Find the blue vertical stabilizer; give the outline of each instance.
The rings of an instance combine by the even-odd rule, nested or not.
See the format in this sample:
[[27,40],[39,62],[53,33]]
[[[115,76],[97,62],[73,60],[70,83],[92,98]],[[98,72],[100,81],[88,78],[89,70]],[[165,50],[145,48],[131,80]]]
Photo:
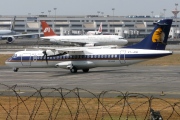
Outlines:
[[140,42],[134,45],[123,47],[126,48],[141,49],[146,49],[161,50],[165,50],[165,49],[167,42],[169,34],[170,28],[171,28],[172,20],[173,19],[162,19],[164,20],[159,20],[156,24],[155,22],[155,26],[152,32],[145,38]]

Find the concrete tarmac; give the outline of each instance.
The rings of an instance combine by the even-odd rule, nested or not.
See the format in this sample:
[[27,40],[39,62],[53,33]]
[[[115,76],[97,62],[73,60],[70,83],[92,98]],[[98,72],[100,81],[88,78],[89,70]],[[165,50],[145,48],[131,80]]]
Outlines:
[[[99,93],[103,91],[114,90],[124,92],[136,93],[140,93],[150,95],[154,95],[159,97],[162,93],[166,95],[162,97],[167,97],[180,98],[180,66],[143,66],[131,65],[133,66],[115,67],[110,67],[98,68],[90,69],[89,73],[84,73],[79,70],[78,73],[72,73],[68,70],[57,68],[20,68],[18,72],[13,72],[11,68],[5,67],[0,67],[0,83],[10,86],[16,85],[21,86],[30,86],[39,89],[42,87],[56,88],[63,87],[61,88],[73,89],[77,87],[85,89],[92,92]],[[32,89],[26,87],[21,90],[25,94],[29,93]],[[7,88],[0,85],[0,91],[4,91]]]

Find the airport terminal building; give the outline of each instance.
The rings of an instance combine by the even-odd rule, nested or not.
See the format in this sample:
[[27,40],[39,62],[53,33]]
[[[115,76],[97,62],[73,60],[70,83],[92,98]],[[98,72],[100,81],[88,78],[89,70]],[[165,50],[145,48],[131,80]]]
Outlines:
[[[41,20],[44,20],[54,29],[57,34],[62,34],[67,35],[71,34],[75,35],[80,34],[80,35],[84,34],[88,31],[94,31],[98,29],[101,22],[102,22],[102,29],[104,34],[117,34],[122,36],[126,38],[129,38],[144,37],[151,32],[154,27],[153,23],[154,23],[161,19],[165,19],[162,17],[140,16],[108,16],[110,15],[104,16],[95,15],[77,16],[67,16],[41,15],[31,16],[33,15],[28,15],[26,16],[16,16],[15,25],[15,31],[21,33],[34,33],[41,32],[41,28],[40,23]],[[172,18],[173,22],[170,34],[172,38],[179,37],[180,31],[180,18]],[[14,16],[0,16],[0,29],[9,29],[13,20]]]

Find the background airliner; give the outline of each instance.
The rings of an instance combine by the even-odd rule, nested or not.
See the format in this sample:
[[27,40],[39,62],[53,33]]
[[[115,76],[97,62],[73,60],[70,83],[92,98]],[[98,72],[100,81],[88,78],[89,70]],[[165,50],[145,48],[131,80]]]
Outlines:
[[98,31],[89,31],[85,34],[90,35],[98,35],[102,33],[102,23],[101,21]]
[[0,30],[0,39],[3,40],[7,40],[6,44],[7,43],[13,43],[15,41],[15,37],[30,36],[34,35],[38,35],[38,36],[43,33],[35,33],[21,34],[15,32],[14,28],[15,24],[16,16],[15,16],[12,22],[10,23],[12,23],[10,29],[8,30]]
[[156,24],[154,29],[151,34],[150,34],[140,42],[136,44],[131,46],[127,46],[123,48],[113,49],[99,49],[95,47],[88,47],[90,48],[82,47],[77,48],[79,47],[74,48],[72,47],[57,49],[53,49],[30,51],[21,51],[17,52],[10,58],[6,61],[6,65],[13,67],[15,72],[17,72],[19,68],[28,67],[58,67],[68,69],[73,73],[75,73],[79,70],[82,70],[84,72],[88,72],[90,68],[101,67],[115,67],[129,65],[140,62],[145,60],[171,55],[173,51],[169,51],[165,50],[171,25],[172,23],[172,19],[165,19],[163,20],[159,20]]
[[57,36],[54,32],[45,21],[41,21],[42,28],[44,35],[45,36],[40,38],[43,40],[44,40],[59,44],[63,45],[74,46],[74,45],[79,46],[93,46],[110,45],[114,45],[123,46],[129,42],[122,37],[123,36],[111,35],[82,35],[66,36]]

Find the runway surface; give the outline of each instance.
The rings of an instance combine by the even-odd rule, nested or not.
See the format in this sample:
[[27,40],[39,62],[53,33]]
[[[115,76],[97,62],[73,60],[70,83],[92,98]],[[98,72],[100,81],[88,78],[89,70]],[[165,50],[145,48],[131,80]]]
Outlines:
[[[73,74],[69,72],[69,70],[62,69],[58,68],[22,68],[17,72],[13,72],[11,68],[4,67],[0,67],[0,83],[10,86],[16,85],[21,86],[29,86],[34,87],[38,89],[42,87],[58,88],[61,87],[69,89],[73,89],[77,87],[85,89],[92,92],[99,92],[111,90],[115,90],[125,92],[141,93],[146,94],[155,95],[159,96],[163,91],[166,97],[180,98],[180,66],[139,66],[134,65],[126,67],[114,67],[98,68],[90,69],[90,73],[83,73],[82,71],[78,71],[78,73]],[[32,90],[27,87],[22,89],[27,93]],[[4,87],[0,87],[0,91],[4,91]]]

